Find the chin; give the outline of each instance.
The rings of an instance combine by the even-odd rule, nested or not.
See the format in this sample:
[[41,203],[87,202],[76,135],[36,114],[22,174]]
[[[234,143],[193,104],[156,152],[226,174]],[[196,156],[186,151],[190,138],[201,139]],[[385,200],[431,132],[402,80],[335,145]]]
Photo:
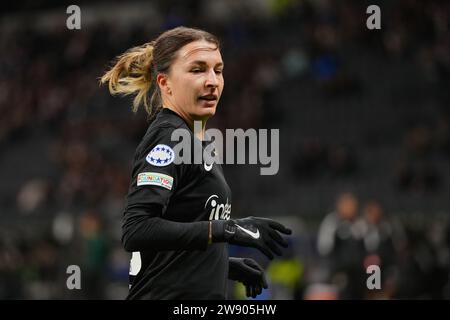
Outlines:
[[196,113],[196,115],[198,118],[202,118],[202,119],[211,117],[215,115],[216,111],[216,106],[212,106],[214,107],[204,107]]
[[211,117],[212,116],[214,116],[216,112],[216,107],[212,107],[214,108],[208,108],[208,110],[206,110],[206,114]]

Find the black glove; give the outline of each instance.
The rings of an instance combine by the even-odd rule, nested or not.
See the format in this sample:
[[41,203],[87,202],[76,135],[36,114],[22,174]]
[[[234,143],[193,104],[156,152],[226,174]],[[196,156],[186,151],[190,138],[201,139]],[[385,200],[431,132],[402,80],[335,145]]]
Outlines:
[[249,247],[253,247],[258,249],[270,259],[273,259],[275,252],[279,257],[282,253],[278,246],[287,247],[288,243],[282,238],[278,231],[285,234],[291,235],[292,231],[281,224],[271,219],[256,217],[248,217],[243,219],[231,220],[216,220],[212,221],[212,238],[213,242],[227,242],[231,244]]
[[255,261],[249,258],[241,258],[229,257],[229,279],[243,283],[246,288],[246,296],[256,298],[257,295],[261,294],[263,288],[267,289],[268,287],[263,268]]

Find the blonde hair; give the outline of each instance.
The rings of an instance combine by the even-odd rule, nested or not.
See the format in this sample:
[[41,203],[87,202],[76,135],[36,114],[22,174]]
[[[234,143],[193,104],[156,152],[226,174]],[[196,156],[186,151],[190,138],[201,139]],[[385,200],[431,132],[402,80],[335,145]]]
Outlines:
[[[150,115],[162,107],[161,96],[159,88],[156,82],[156,75],[159,73],[167,73],[179,50],[185,45],[194,41],[203,40],[215,44],[219,49],[219,41],[215,36],[205,31],[197,29],[184,27],[178,27],[164,32],[155,40],[140,46],[129,49],[121,55],[117,57],[113,65],[100,79],[100,84],[108,83],[109,90],[112,95],[135,95],[133,102],[133,112],[137,112],[139,106],[143,104],[147,113]],[[148,94],[153,91],[150,100]]]
[[148,114],[151,114],[151,105],[148,100],[148,92],[150,91],[152,84],[152,78],[151,66],[153,59],[153,51],[154,49],[153,42],[150,42],[138,47],[132,48],[118,57],[114,66],[102,76],[100,80],[101,84],[108,83],[109,90],[112,95],[120,94],[125,95],[135,94],[133,102],[133,112],[137,112],[140,105],[143,104]]

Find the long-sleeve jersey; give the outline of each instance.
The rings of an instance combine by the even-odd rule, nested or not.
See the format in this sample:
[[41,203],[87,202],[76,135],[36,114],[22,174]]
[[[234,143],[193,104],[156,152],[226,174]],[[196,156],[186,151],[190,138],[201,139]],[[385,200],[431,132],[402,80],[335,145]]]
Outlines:
[[178,114],[164,107],[156,116],[136,150],[132,168],[132,176],[123,218],[122,231],[122,242],[126,250],[133,253],[130,265],[130,290],[127,299],[225,299],[227,292],[228,260],[228,245],[224,243],[208,244],[209,220],[230,219],[231,209],[231,191],[225,179],[220,164],[207,164],[203,160],[201,164],[187,163],[176,164],[178,155],[176,146],[180,141],[172,141],[172,133],[177,129],[185,129],[192,143],[196,139],[186,123]]

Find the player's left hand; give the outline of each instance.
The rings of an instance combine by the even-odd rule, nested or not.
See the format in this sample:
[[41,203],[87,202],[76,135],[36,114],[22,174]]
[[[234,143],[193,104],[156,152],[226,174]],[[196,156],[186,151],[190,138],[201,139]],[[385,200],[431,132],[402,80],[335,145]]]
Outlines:
[[229,279],[237,281],[243,283],[246,288],[246,293],[247,297],[251,297],[256,298],[256,296],[262,293],[262,289],[268,289],[267,281],[265,277],[264,269],[255,261],[249,258],[243,258],[229,257]]
[[274,259],[274,255],[282,256],[281,247],[287,248],[288,242],[280,235],[283,234],[289,235],[293,232],[280,223],[274,220],[266,218],[249,216],[245,218],[225,220],[216,220],[212,221],[212,236],[213,242],[227,242],[231,244],[240,246],[253,247],[259,250],[270,259]]

